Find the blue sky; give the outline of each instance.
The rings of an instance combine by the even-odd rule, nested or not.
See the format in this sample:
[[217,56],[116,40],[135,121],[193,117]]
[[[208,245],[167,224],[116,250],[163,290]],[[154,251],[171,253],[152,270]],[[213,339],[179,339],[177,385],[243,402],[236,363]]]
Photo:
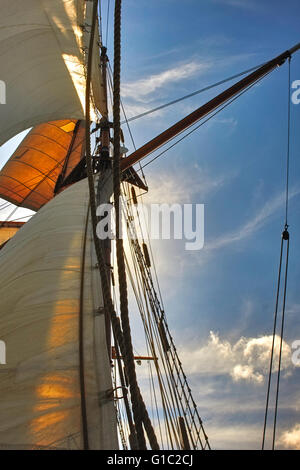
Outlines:
[[[187,368],[191,370],[193,387],[212,445],[219,448],[260,448],[266,383],[255,379],[255,375],[244,379],[235,377],[232,371],[239,364],[245,365],[245,348],[251,343],[257,352],[250,360],[254,373],[266,374],[267,354],[272,326],[281,231],[284,221],[284,198],[287,121],[287,63],[246,94],[183,142],[147,167],[146,174],[149,187],[149,199],[153,202],[205,203],[205,248],[197,253],[185,251],[182,242],[153,242],[169,322]],[[123,9],[122,68],[123,98],[127,115],[132,116],[266,61],[299,42],[299,2],[230,0],[200,1],[127,1]],[[299,253],[300,206],[299,147],[300,106],[292,105],[291,157],[290,182],[291,195],[289,220],[291,237],[291,248],[285,340],[288,348],[300,336]],[[289,349],[281,386],[278,437],[278,447],[299,446],[299,369],[291,364]],[[223,86],[131,123],[131,127],[137,147],[222,90]],[[300,78],[300,53],[293,58],[291,67],[292,81]],[[212,340],[210,330],[220,338]],[[245,338],[243,348],[238,342]],[[125,142],[131,149],[128,137]]]
[[[205,247],[200,252],[186,252],[181,242],[170,241],[152,242],[169,324],[190,377],[192,387],[213,448],[260,448],[266,385],[265,377],[269,342],[272,326],[281,231],[284,223],[284,204],[285,164],[287,140],[287,64],[285,64],[184,141],[147,167],[145,171],[149,187],[148,202],[205,203]],[[151,0],[125,0],[123,7],[122,67],[123,101],[129,117],[261,63],[272,58],[300,41],[299,29],[300,3],[295,0],[280,1],[276,0]],[[300,313],[299,273],[300,237],[300,134],[300,105],[292,105],[290,188],[291,195],[289,217],[291,245],[283,375],[281,386],[278,437],[278,447],[300,447],[300,402],[298,396],[300,369],[291,364],[290,344],[300,337],[299,317]],[[131,123],[131,127],[137,147],[222,90],[222,86]],[[291,68],[292,80],[300,79],[300,52],[293,57]],[[0,148],[0,162],[4,162],[15,147],[18,138]],[[111,15],[108,46],[108,51],[112,63],[112,19]],[[133,150],[125,128],[126,147]],[[103,0],[103,15],[105,19],[107,1]]]

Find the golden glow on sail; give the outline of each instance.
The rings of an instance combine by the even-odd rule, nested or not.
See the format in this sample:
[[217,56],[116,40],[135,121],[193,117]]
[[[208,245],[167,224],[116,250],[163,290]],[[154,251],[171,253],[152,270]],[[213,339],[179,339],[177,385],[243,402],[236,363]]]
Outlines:
[[[82,429],[79,342],[79,330],[80,300],[82,295],[84,370],[89,441],[90,449],[114,449],[118,447],[115,410],[113,400],[99,404],[99,393],[112,388],[111,366],[107,352],[104,316],[95,316],[94,311],[103,304],[99,274],[93,267],[96,262],[94,253],[91,222],[85,232],[89,201],[89,188],[85,179],[68,188],[52,200],[33,216],[0,252],[0,323],[1,339],[7,344],[7,364],[1,366],[0,396],[0,446],[10,446],[16,449],[43,446],[47,448],[82,448]],[[103,184],[103,191],[111,194],[111,182],[108,187]],[[82,270],[83,251],[85,246],[85,264]],[[80,283],[84,272],[83,285]]]
[[[68,176],[83,156],[85,135],[85,121],[65,120],[50,122],[36,126],[28,133],[6,164],[0,172],[0,197],[7,200],[12,203],[33,210],[37,210],[50,200],[54,195],[54,189],[59,176],[64,170],[64,177]],[[63,166],[67,158],[67,163],[65,167]]]
[[23,222],[22,222],[0,221],[0,249],[1,249],[3,245],[17,233],[19,229],[23,226],[24,222]]
[[[42,382],[35,388],[36,403],[33,409],[33,415],[39,415],[31,421],[29,428],[29,432],[32,436],[35,446],[50,446],[63,439],[68,435],[65,427],[72,419],[75,432],[79,433],[80,427],[80,417],[78,413],[77,404],[80,399],[78,388],[78,381],[74,374],[70,376],[64,373],[50,373],[41,378]],[[61,407],[62,403],[74,403],[69,407]]]
[[[80,400],[78,375],[76,368],[63,373],[57,372],[42,375],[34,391],[36,397],[32,415],[39,415],[33,419],[30,426],[30,432],[35,445],[42,446],[50,446],[51,437],[49,441],[49,428],[55,430],[53,442],[64,438],[68,433],[65,428],[65,423],[73,422],[73,431],[80,431],[80,421],[78,411],[78,404]],[[52,316],[49,320],[48,333],[45,339],[46,350],[51,351],[67,350],[72,344],[76,345],[78,338],[77,324],[78,320],[79,298],[65,291],[63,299],[54,299]],[[68,245],[68,249],[65,253],[70,254],[62,259],[63,263],[60,267],[58,277],[58,285],[65,286],[80,277],[80,256],[74,256],[74,252],[80,254],[81,240],[74,236]],[[63,402],[68,406],[62,406]]]

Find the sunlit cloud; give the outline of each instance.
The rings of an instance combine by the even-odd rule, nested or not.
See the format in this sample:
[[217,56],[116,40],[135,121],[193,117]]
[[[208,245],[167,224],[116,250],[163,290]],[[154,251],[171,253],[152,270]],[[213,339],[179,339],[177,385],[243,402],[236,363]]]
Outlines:
[[[272,336],[263,336],[255,338],[250,338],[242,337],[234,343],[225,339],[221,339],[217,333],[211,331],[208,340],[203,346],[191,349],[185,348],[180,351],[180,357],[188,373],[192,374],[225,375],[229,375],[234,382],[244,381],[256,384],[262,384],[267,373],[269,366],[270,354],[272,342]],[[283,340],[282,353],[282,370],[288,371],[292,367],[291,358],[291,350],[289,345]],[[279,353],[280,338],[276,335],[275,342],[275,355]],[[274,364],[273,371],[277,371],[277,364]]]
[[293,428],[282,433],[279,442],[284,448],[295,450],[300,450],[300,424],[296,424]]
[[126,83],[123,86],[121,91],[123,98],[133,98],[137,101],[141,100],[142,101],[149,95],[159,89],[169,84],[178,82],[182,80],[187,79],[197,74],[205,72],[210,67],[209,63],[202,63],[193,61],[188,63],[179,65],[159,73],[146,78],[140,79],[134,82]]
[[182,204],[187,203],[204,202],[208,196],[211,196],[221,189],[226,184],[234,178],[235,174],[231,173],[225,174],[216,174],[212,175],[205,169],[196,163],[195,165],[183,168],[179,172],[169,168],[168,171],[162,171],[151,180],[151,190],[148,195],[144,197],[144,203],[160,203],[165,202],[169,204],[177,203]]

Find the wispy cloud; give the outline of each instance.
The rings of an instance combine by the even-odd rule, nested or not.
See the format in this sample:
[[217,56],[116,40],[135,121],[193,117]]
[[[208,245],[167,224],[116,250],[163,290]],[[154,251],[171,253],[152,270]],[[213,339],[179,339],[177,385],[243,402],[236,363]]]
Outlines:
[[212,0],[216,3],[221,3],[229,6],[234,7],[251,10],[256,8],[258,6],[251,0]]
[[169,69],[142,79],[129,83],[125,83],[122,88],[122,96],[125,98],[132,98],[138,101],[142,101],[149,95],[159,89],[169,84],[178,82],[184,79],[187,79],[197,74],[205,72],[210,67],[210,63],[203,63],[195,61],[191,61],[191,62],[175,66]]
[[[264,226],[269,220],[271,216],[275,214],[284,204],[284,194],[280,193],[265,203],[262,208],[258,211],[256,215],[247,222],[240,226],[239,228],[205,244],[205,250],[210,251],[222,248],[233,243],[240,241],[249,237]],[[291,199],[300,194],[300,188],[296,188],[290,192],[290,199]]]
[[196,163],[195,165],[183,168],[179,171],[171,168],[167,170],[155,175],[151,182],[151,186],[149,194],[145,197],[144,202],[149,203],[160,203],[165,202],[169,204],[177,203],[181,204],[190,203],[197,201],[203,202],[222,188],[226,184],[230,182],[236,175],[232,173],[225,174],[216,174],[212,175],[205,169]]

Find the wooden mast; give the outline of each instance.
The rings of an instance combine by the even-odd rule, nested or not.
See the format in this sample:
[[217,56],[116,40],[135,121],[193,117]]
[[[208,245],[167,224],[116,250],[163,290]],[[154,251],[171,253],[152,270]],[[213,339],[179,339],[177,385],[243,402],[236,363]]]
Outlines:
[[163,145],[196,122],[223,104],[274,69],[280,66],[295,52],[300,49],[300,42],[298,44],[278,56],[260,67],[249,75],[221,93],[211,100],[194,111],[142,146],[120,162],[122,171],[127,169]]

